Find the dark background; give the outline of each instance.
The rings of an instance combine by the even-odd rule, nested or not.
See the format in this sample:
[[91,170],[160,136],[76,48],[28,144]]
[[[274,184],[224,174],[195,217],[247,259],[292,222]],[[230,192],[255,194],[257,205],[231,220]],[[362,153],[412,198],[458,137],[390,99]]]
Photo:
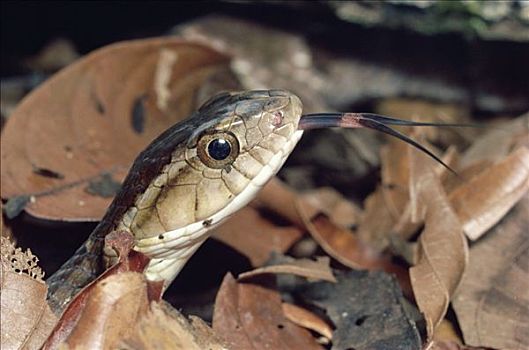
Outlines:
[[[470,35],[463,30],[443,31],[429,35],[405,26],[380,24],[371,27],[339,19],[331,7],[322,2],[214,2],[210,1],[148,2],[87,2],[83,1],[65,2],[25,2],[1,1],[1,77],[7,77],[28,72],[20,63],[21,59],[35,54],[47,43],[60,36],[72,41],[79,52],[83,54],[110,43],[121,40],[166,34],[174,26],[207,14],[222,14],[235,16],[303,35],[311,44],[326,48],[337,54],[342,54],[396,68],[408,73],[424,76],[441,76],[451,83],[463,86],[470,90],[470,95],[483,93],[495,95],[508,100],[491,110],[478,106],[470,99],[469,104],[479,113],[503,112],[520,113],[529,108],[529,64],[529,43],[510,39],[486,40]],[[381,5],[375,2],[366,2],[367,7],[377,5],[391,18],[419,15],[419,10],[411,6]],[[457,9],[445,16],[457,16],[462,18],[468,15]]]

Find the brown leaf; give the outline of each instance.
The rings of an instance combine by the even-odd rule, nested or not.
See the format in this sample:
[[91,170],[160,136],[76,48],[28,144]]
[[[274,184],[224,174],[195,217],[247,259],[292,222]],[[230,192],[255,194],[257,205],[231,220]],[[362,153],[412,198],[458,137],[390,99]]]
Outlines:
[[292,322],[302,327],[309,329],[318,333],[331,340],[333,331],[330,325],[315,314],[306,309],[293,304],[286,303],[282,303],[282,309],[285,316],[288,319]]
[[409,165],[408,145],[400,140],[392,138],[381,149],[381,176],[382,184],[381,189],[386,203],[387,209],[394,220],[398,219],[401,214],[401,210],[405,206],[409,199],[408,186],[410,178]]
[[365,242],[370,242],[377,251],[381,251],[386,247],[389,242],[389,237],[397,219],[392,214],[387,204],[387,198],[384,194],[383,186],[381,186],[373,193],[367,197],[364,203],[364,212],[357,231],[359,237]]
[[2,257],[0,278],[1,342],[1,349],[39,349],[51,332],[57,320],[46,302],[47,287],[42,280],[43,274],[36,265],[36,259],[30,251],[22,252],[20,248],[15,248],[6,237],[1,237],[1,244]]
[[242,209],[215,230],[213,237],[228,245],[248,257],[253,266],[262,266],[270,257],[273,252],[283,253],[302,237],[303,233],[299,228],[293,226],[281,227],[261,216],[257,210],[251,207],[247,207]]
[[114,194],[103,188],[111,189],[122,180],[133,159],[153,138],[172,124],[188,116],[196,104],[195,96],[200,95],[199,89],[208,79],[226,69],[228,58],[206,47],[173,38],[158,38],[114,44],[96,51],[58,73],[26,97],[12,114],[3,131],[1,153],[2,198],[30,195],[33,200],[27,203],[26,210],[34,216],[49,219],[88,221],[100,219]]
[[[298,198],[298,194],[286,184],[276,177],[270,178],[270,180],[258,194],[255,201],[259,205],[271,210],[289,221],[293,224],[301,228],[305,228],[304,222],[300,217],[296,205]],[[317,209],[311,206],[312,208],[312,214],[318,211]]]
[[428,350],[486,350],[485,348],[479,347],[466,346],[458,344],[457,342],[449,341],[434,341],[425,348]]
[[339,226],[334,223],[316,207],[300,196],[277,178],[273,178],[258,195],[256,202],[262,205],[287,219],[294,224],[302,228],[307,229],[312,236],[327,253],[345,265],[354,268],[370,268],[381,265],[378,252],[375,251],[356,237],[351,231]]
[[529,189],[529,148],[520,147],[503,160],[491,166],[450,193],[449,200],[462,223],[465,234],[472,240],[476,240],[503,217]]
[[[305,215],[306,209],[306,204],[300,201],[299,206],[300,215],[306,220],[307,228],[312,236],[327,253],[345,265],[356,269],[371,268],[378,265],[379,254],[374,251],[360,240],[350,231],[337,226],[328,219],[325,215],[321,214],[311,217]],[[309,207],[309,211],[312,209]]]
[[87,348],[115,348],[121,339],[130,335],[133,330],[130,324],[134,324],[141,314],[147,311],[148,307],[147,290],[147,284],[142,274],[131,272],[126,272],[111,276],[97,284],[90,294],[78,322],[66,340],[67,344],[72,348],[82,347]]
[[259,285],[237,283],[229,273],[225,278],[217,295],[213,319],[213,329],[225,339],[231,349],[322,349],[307,330],[299,327],[287,320],[283,314],[280,295],[275,291]]
[[462,169],[465,169],[476,164],[484,161],[494,163],[502,160],[514,149],[524,145],[529,148],[529,114],[528,113],[508,122],[504,122],[493,125],[488,128],[486,133],[478,138],[473,143],[465,152],[459,164]]
[[[411,159],[410,152],[413,148],[399,140],[391,139],[388,144],[381,149],[381,161],[382,183],[373,194],[366,199],[364,214],[358,228],[358,236],[363,240],[379,251],[384,250],[396,236],[407,239],[415,233],[422,224],[422,217],[418,217],[415,194],[415,187],[417,180],[412,177],[409,170]],[[445,163],[452,164],[456,155],[454,148],[450,148],[442,158]],[[447,172],[444,167],[437,165],[435,171],[443,175]],[[421,140],[421,144],[427,144],[425,140]],[[427,145],[428,149],[434,149],[431,145]],[[436,164],[432,159],[426,161]],[[417,135],[412,137],[420,139]]]
[[357,225],[361,214],[361,209],[354,203],[346,199],[336,190],[330,187],[322,187],[302,194],[301,198],[322,212],[329,216],[330,220],[342,227],[349,228]]
[[446,195],[438,178],[423,155],[413,150],[411,171],[417,173],[415,177],[418,181],[418,196],[420,201],[426,209],[425,228],[419,239],[419,256],[417,264],[410,269],[411,282],[417,303],[426,318],[428,337],[431,338],[435,329],[443,319],[448,307],[450,299],[461,280],[468,258],[467,244],[462,232],[462,228],[458,218],[451,208]]
[[325,215],[320,213],[313,207],[303,200],[298,200],[297,205],[299,216],[303,221],[308,231],[324,251],[341,263],[354,269],[366,269],[373,270],[382,269],[389,273],[395,274],[403,290],[406,295],[411,295],[411,288],[409,282],[407,270],[391,262],[389,256],[380,253],[365,243],[352,232],[335,224],[331,221]]
[[238,276],[238,280],[242,280],[263,274],[291,274],[307,278],[313,280],[323,280],[332,282],[336,282],[336,280],[329,265],[330,261],[330,257],[317,257],[316,261],[309,259],[294,259],[284,256],[279,259],[278,264],[271,265],[263,267],[250,271],[242,273]]
[[140,317],[139,321],[134,324],[134,327],[129,337],[121,341],[119,349],[130,349],[159,350],[163,349],[188,350],[200,350],[204,349],[213,350],[217,350],[226,349],[219,338],[206,323],[199,318],[191,316],[189,321],[181,314],[166,303],[156,303],[152,302],[149,311]]
[[505,216],[501,222],[471,246],[467,271],[459,289],[453,300],[453,304],[466,344],[503,349],[529,349],[529,269],[529,194],[526,194],[510,212]]
[[434,342],[443,342],[452,341],[462,345],[463,342],[453,323],[445,318],[440,323],[436,329],[432,338]]

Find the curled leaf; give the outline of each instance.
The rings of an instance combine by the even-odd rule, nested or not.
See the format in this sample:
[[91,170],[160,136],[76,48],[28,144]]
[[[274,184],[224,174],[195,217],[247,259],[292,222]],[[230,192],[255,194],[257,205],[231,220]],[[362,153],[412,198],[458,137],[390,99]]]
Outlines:
[[489,167],[450,193],[449,200],[462,223],[465,234],[472,240],[476,240],[503,217],[529,189],[529,148],[520,147],[503,160]]
[[307,278],[313,280],[323,280],[331,282],[336,282],[336,280],[329,265],[330,261],[329,257],[317,257],[316,261],[309,259],[293,259],[286,257],[282,257],[278,264],[271,265],[263,267],[250,271],[242,273],[238,276],[239,280],[247,279],[251,277],[263,274],[291,274]]
[[333,331],[330,325],[321,318],[312,312],[306,309],[293,304],[287,303],[283,303],[282,306],[283,314],[284,312],[286,318],[292,322],[302,327],[309,329],[318,333],[331,340]]
[[448,308],[450,300],[461,280],[468,260],[468,249],[459,219],[451,208],[446,195],[438,178],[422,156],[415,151],[411,153],[413,165],[412,172],[417,172],[416,178],[420,178],[420,185],[418,189],[418,196],[426,211],[424,230],[419,238],[419,255],[417,264],[410,269],[411,282],[417,303],[426,318],[428,337],[432,337],[435,329],[443,319]]

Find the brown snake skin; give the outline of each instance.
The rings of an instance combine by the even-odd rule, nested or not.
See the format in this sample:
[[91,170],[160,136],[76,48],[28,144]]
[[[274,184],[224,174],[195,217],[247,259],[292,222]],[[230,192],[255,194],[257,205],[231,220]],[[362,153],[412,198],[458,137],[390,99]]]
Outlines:
[[207,237],[210,230],[250,201],[264,184],[278,171],[302,135],[297,129],[303,106],[297,96],[283,90],[264,90],[235,93],[223,93],[212,98],[186,120],[171,127],[154,140],[135,160],[121,188],[101,221],[86,241],[64,265],[47,280],[49,303],[55,313],[60,313],[78,292],[103,272],[115,259],[115,253],[104,245],[105,236],[114,231],[126,231],[131,233],[135,240],[134,249],[147,255],[151,260],[145,271],[148,280],[163,280],[167,287],[189,258]]

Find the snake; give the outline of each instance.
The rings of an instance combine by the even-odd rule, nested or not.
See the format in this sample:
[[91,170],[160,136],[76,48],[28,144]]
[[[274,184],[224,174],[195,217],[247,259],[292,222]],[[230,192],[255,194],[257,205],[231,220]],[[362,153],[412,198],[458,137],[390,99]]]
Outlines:
[[306,130],[321,127],[369,127],[397,137],[424,151],[447,167],[435,154],[387,125],[439,125],[434,123],[417,123],[366,113],[326,113],[302,115],[302,101],[289,91],[275,89],[220,93],[211,98],[188,118],[172,126],[156,138],[137,156],[121,186],[102,219],[82,245],[46,282],[48,286],[48,303],[55,314],[60,314],[75,296],[117,260],[116,252],[105,245],[105,237],[113,232],[126,231],[134,237],[133,250],[144,254],[150,259],[144,270],[144,274],[149,281],[163,281],[163,288],[167,288],[176,277],[188,260],[207,238],[212,230],[252,200],[262,188],[281,168]]

